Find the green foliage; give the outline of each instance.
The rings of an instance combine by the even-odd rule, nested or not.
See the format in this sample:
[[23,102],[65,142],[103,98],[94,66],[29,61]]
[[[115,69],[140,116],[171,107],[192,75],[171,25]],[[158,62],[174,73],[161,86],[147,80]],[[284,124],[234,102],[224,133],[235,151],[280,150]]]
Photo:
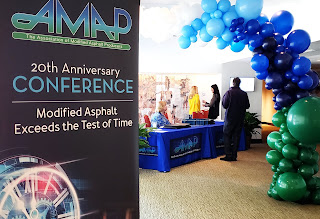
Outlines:
[[147,140],[148,136],[149,138],[150,136],[149,132],[153,131],[156,128],[146,128],[145,125],[147,124],[143,123],[141,124],[139,124],[139,149],[146,148],[150,147],[149,142]]
[[245,113],[244,126],[246,135],[249,136],[253,134],[259,134],[261,133],[255,130],[257,128],[261,129],[261,122],[258,118],[258,114],[257,113],[253,113],[247,112]]

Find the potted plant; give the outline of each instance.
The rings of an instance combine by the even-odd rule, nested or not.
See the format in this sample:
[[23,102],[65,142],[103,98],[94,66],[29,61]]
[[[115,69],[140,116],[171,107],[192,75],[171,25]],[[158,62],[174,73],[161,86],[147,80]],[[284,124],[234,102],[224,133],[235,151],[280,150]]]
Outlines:
[[261,129],[261,122],[258,117],[258,114],[256,113],[251,113],[247,111],[245,114],[244,124],[244,128],[246,137],[246,148],[248,149],[250,148],[251,140],[253,134],[261,134],[260,132],[255,129]]
[[149,131],[150,132],[154,130],[154,128],[147,128],[145,123],[141,123],[143,124],[139,124],[139,149],[147,148],[150,147],[149,142],[147,140],[148,137],[150,137]]

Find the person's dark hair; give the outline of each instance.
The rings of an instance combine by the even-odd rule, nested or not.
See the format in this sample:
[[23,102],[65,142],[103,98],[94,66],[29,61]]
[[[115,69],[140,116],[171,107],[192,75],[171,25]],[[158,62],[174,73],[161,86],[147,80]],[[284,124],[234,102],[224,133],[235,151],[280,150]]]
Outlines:
[[239,87],[241,82],[240,78],[238,77],[237,77],[233,79],[233,86],[235,87]]
[[220,97],[220,93],[217,85],[216,84],[212,84],[214,85],[210,85],[212,86],[210,87],[214,89],[214,93],[219,95]]

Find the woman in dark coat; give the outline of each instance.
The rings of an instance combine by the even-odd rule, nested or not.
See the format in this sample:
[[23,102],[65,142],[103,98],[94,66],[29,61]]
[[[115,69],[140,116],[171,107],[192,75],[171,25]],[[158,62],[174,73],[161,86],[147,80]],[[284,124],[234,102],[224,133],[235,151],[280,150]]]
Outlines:
[[211,90],[213,94],[212,98],[210,102],[210,103],[203,101],[204,104],[202,105],[205,107],[209,107],[209,111],[208,118],[211,119],[216,119],[219,115],[220,96],[219,90],[217,85],[215,84],[214,83],[211,87]]

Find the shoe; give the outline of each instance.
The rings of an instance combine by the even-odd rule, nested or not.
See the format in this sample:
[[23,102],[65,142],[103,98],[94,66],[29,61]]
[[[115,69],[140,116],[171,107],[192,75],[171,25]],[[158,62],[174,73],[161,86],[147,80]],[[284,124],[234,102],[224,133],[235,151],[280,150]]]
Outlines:
[[227,161],[237,161],[237,159],[235,158],[226,157],[222,157],[221,159],[220,157],[220,160]]

